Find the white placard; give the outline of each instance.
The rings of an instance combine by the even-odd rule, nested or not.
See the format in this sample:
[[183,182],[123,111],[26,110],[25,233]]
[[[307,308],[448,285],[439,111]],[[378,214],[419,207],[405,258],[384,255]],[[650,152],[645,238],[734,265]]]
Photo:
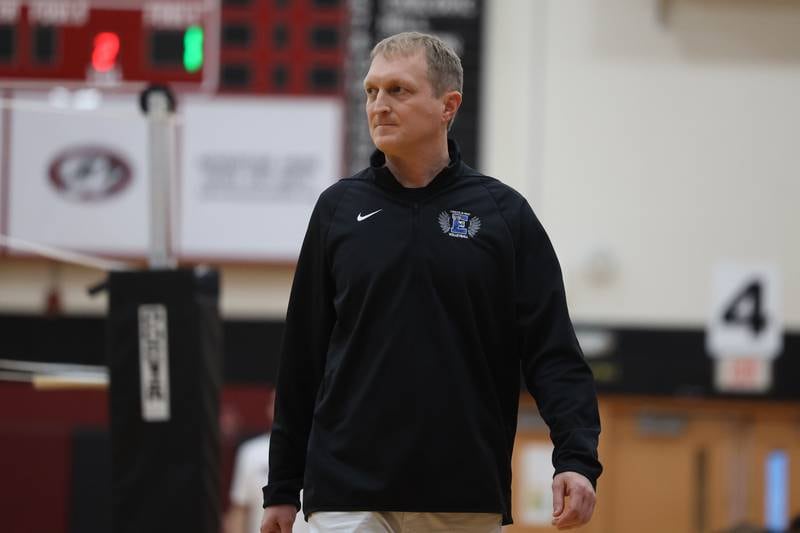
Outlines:
[[247,98],[219,97],[211,99],[199,97],[186,97],[181,105],[184,119],[183,130],[180,253],[184,257],[247,259],[293,261],[297,257],[313,206],[321,191],[342,176],[342,102],[328,98]]
[[520,463],[522,470],[518,475],[520,480],[518,502],[519,518],[521,525],[538,526],[550,526],[552,521],[553,505],[552,485],[554,470],[552,463],[553,445],[548,443],[525,444],[520,452]]
[[782,307],[780,295],[780,275],[777,267],[769,265],[749,265],[730,262],[717,265],[713,272],[711,313],[706,334],[706,345],[708,353],[715,358],[749,358],[774,359],[781,353],[783,346],[782,319]]
[[165,306],[161,304],[142,304],[138,308],[139,331],[140,379],[142,418],[148,422],[158,422],[170,420],[170,396],[167,312]]
[[92,103],[95,109],[76,110],[67,98],[52,102],[44,92],[15,92],[11,124],[8,232],[11,236],[36,243],[69,249],[126,256],[143,256],[147,250],[148,227],[148,199],[146,137],[146,121],[139,111],[137,96],[106,96]]

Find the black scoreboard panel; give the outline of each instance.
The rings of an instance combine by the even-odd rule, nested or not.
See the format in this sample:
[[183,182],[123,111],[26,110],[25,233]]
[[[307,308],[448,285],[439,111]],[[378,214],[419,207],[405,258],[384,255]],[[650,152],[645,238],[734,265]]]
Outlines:
[[14,26],[10,24],[0,24],[0,63],[10,63],[14,56]]
[[344,66],[347,43],[347,0],[223,0],[221,9],[219,90],[223,93],[245,93],[299,95],[341,95],[344,88]]
[[10,24],[0,24],[0,63],[11,63],[15,57],[15,27]]
[[464,98],[450,135],[458,141],[465,162],[471,166],[477,166],[480,90],[480,67],[482,44],[482,24],[483,0],[449,0],[445,2],[422,0],[350,0],[350,44],[347,75],[348,117],[348,163],[350,171],[355,172],[367,165],[369,155],[374,148],[369,137],[364,109],[363,79],[369,67],[369,53],[373,45],[383,38],[404,31],[418,31],[437,35],[452,45],[461,58],[464,71]]

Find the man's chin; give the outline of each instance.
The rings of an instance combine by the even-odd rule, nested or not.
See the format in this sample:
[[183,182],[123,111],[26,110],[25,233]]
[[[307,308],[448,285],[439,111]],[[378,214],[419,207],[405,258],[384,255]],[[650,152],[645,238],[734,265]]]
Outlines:
[[401,143],[396,139],[391,136],[373,136],[373,142],[378,150],[379,150],[385,154],[391,154],[397,151],[401,147]]

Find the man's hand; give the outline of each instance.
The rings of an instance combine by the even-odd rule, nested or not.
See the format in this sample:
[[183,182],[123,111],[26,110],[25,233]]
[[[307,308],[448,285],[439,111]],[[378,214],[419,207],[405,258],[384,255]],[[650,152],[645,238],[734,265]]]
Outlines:
[[297,508],[293,505],[275,505],[265,507],[260,530],[261,533],[291,533],[293,524],[297,514]]
[[596,497],[595,492],[590,481],[582,475],[574,472],[562,472],[555,476],[553,482],[553,517],[552,524],[560,530],[576,528],[589,522],[595,506]]

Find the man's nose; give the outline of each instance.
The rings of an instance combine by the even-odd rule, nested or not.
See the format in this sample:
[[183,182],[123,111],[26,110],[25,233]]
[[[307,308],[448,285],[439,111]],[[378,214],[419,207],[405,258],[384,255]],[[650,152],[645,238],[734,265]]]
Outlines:
[[378,90],[374,103],[374,108],[375,112],[385,112],[389,110],[388,100],[385,90]]

